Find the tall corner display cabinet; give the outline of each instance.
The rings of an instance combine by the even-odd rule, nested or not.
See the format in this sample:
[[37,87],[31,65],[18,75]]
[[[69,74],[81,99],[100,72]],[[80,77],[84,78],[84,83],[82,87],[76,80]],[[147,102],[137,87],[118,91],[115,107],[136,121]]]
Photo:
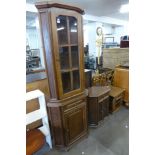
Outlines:
[[50,91],[50,101],[47,103],[51,128],[53,134],[54,142],[55,147],[62,149],[66,149],[70,148],[73,143],[82,138],[86,136],[88,131],[87,122],[87,117],[86,98],[84,84],[84,74],[83,41],[82,16],[84,11],[76,7],[61,4],[53,3],[35,3],[36,6],[39,12],[39,16],[42,38],[45,59],[48,79],[49,83]]

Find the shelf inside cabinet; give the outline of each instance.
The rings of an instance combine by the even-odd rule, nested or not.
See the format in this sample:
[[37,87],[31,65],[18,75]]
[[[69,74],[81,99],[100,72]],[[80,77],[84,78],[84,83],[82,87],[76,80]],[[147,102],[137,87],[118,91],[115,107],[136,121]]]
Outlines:
[[74,71],[76,71],[80,69],[77,67],[73,67],[75,68],[67,69],[62,69],[61,72],[62,73]]
[[78,44],[62,44],[64,45],[59,45],[59,47],[69,47],[72,46],[70,47],[74,46],[78,46]]
[[72,70],[68,69],[62,69],[61,72],[62,73],[70,72]]
[[72,71],[75,71],[80,69],[78,67],[74,67],[73,69],[72,67]]

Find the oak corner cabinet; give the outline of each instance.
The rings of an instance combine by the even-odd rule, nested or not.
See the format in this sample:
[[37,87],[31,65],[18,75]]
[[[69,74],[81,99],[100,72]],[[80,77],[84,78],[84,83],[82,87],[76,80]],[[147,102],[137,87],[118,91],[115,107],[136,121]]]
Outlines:
[[37,7],[39,14],[39,18],[42,38],[43,48],[45,59],[50,92],[50,99],[47,105],[48,109],[51,128],[52,133],[55,147],[61,149],[67,150],[78,140],[87,136],[88,131],[87,128],[87,116],[86,99],[84,81],[84,66],[83,37],[82,18],[82,14],[85,12],[79,8],[71,6],[55,3],[46,2],[46,3],[41,2],[34,5]]
[[93,86],[88,89],[88,123],[90,127],[97,127],[100,123],[100,122],[104,120],[105,117],[109,115],[109,96],[110,90],[111,90],[109,86]]

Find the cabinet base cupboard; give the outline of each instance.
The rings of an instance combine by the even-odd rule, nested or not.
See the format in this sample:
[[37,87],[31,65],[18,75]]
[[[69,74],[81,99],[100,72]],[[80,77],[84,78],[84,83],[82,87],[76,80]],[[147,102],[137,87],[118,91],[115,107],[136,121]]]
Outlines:
[[84,64],[83,37],[82,18],[81,14],[85,12],[79,8],[71,6],[55,3],[45,2],[41,2],[35,4],[38,10],[42,40],[44,55],[46,64],[46,68],[49,86],[50,92],[50,99],[47,104],[50,123],[52,135],[54,142],[55,147],[61,149],[69,149],[73,144],[87,135],[87,116],[86,99],[84,81]]
[[63,150],[68,150],[72,145],[75,142],[81,138],[85,136],[87,136],[87,117],[86,102],[86,98],[85,94],[81,94],[79,95],[73,96],[73,97],[62,100],[56,101],[58,102],[52,100],[48,103],[50,118],[49,118],[52,124],[51,123],[52,128],[52,132],[54,136],[54,141],[56,148],[59,148]]

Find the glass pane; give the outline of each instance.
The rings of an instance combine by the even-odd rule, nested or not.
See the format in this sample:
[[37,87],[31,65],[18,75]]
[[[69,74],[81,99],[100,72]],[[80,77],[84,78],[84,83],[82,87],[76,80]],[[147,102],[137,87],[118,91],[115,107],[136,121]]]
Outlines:
[[73,88],[74,90],[80,88],[80,81],[79,70],[75,70],[77,71],[73,71]]
[[69,69],[69,51],[68,47],[62,47],[60,48],[59,49],[60,63],[61,69]]
[[59,45],[63,45],[68,43],[67,28],[67,17],[65,16],[58,16],[56,19],[57,24],[57,28],[58,38]]
[[78,50],[78,46],[72,46],[71,49],[71,54],[72,62],[72,66],[73,68],[78,67],[79,67],[79,59]]
[[67,73],[62,73],[62,80],[63,88],[63,92],[66,93],[70,91],[71,91],[71,83],[70,72],[65,72]]
[[69,23],[70,37],[70,43],[73,44],[78,44],[78,39],[77,26],[77,19],[74,17],[68,17],[69,19]]

